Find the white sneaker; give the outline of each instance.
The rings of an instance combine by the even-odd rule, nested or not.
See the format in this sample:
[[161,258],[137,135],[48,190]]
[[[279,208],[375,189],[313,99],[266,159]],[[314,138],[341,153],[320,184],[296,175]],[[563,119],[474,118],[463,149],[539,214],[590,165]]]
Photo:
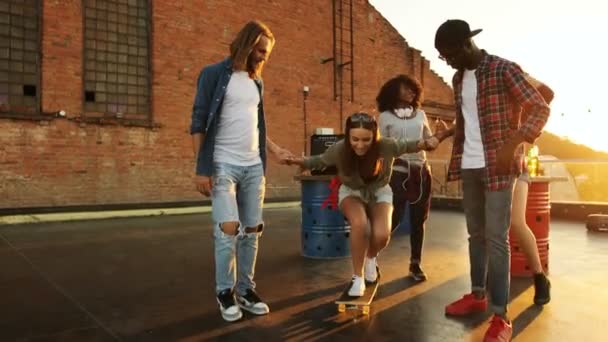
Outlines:
[[256,292],[252,289],[247,289],[246,294],[244,295],[238,295],[236,296],[238,304],[241,308],[250,312],[257,315],[264,315],[269,313],[269,306],[265,303],[262,300]]
[[354,275],[352,279],[352,283],[351,287],[348,292],[348,295],[352,297],[359,297],[364,295],[366,287],[365,284],[363,277],[355,276]]
[[376,257],[372,258],[365,257],[364,266],[364,277],[366,282],[370,283],[374,283],[376,282],[378,278],[377,265]]
[[220,292],[217,296],[217,300],[223,319],[229,322],[233,322],[242,318],[242,312],[240,308],[237,304],[235,298],[234,293],[231,289],[227,289]]

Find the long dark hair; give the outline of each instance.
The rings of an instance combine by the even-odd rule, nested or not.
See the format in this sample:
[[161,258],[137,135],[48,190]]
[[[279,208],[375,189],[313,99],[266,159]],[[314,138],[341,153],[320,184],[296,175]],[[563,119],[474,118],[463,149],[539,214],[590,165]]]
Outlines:
[[423,89],[420,83],[417,79],[404,74],[400,74],[386,82],[381,88],[376,98],[377,106],[379,112],[389,111],[393,112],[397,107],[400,97],[400,89],[402,85],[414,91],[415,96],[411,104],[414,110],[420,108],[423,97]]
[[[379,159],[379,141],[380,137],[378,124],[374,117],[364,112],[357,112],[347,118],[345,126],[345,152],[343,156],[344,174],[350,176],[354,174],[358,171],[363,180],[367,182],[373,180],[379,172],[381,167]],[[369,130],[373,132],[372,143],[370,148],[364,156],[358,156],[353,149],[350,143],[350,131],[355,128],[361,128]]]

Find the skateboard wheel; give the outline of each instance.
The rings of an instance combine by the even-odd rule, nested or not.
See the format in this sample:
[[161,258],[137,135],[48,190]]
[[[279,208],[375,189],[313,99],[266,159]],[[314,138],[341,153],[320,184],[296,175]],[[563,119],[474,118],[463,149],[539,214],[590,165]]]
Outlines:
[[362,311],[363,314],[365,315],[369,315],[370,309],[370,307],[368,306],[363,306]]
[[346,311],[346,306],[343,304],[339,304],[338,307],[338,312],[342,313]]

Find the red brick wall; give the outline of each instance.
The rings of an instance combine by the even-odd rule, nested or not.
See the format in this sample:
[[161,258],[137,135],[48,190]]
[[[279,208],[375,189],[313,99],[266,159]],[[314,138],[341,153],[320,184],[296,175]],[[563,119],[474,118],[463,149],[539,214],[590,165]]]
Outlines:
[[[307,105],[309,134],[317,127],[332,127],[338,131],[341,125],[338,102],[333,100],[333,63],[321,64],[321,60],[333,55],[331,1],[310,1],[159,1],[153,1],[152,89],[153,93],[152,108],[155,122],[161,125],[159,129],[88,124],[62,119],[40,122],[0,119],[0,208],[65,205],[182,201],[201,199],[191,185],[193,169],[189,124],[196,77],[203,66],[221,60],[227,53],[228,45],[243,24],[254,17],[267,23],[277,38],[277,43],[264,72],[266,88],[265,96],[269,136],[279,144],[297,153],[302,153],[304,143],[302,85],[311,87]],[[429,68],[428,64],[367,1],[357,0],[354,7],[355,102],[345,104],[344,115],[356,110],[374,111],[376,93],[383,82],[398,73],[413,74],[424,81],[427,100],[448,105],[452,103],[451,88]],[[78,117],[82,110],[82,18],[81,1],[43,1],[42,80],[42,111],[49,112],[65,109],[70,117]],[[267,197],[291,195],[298,185],[291,180],[296,169],[280,166],[271,160],[268,175]]]

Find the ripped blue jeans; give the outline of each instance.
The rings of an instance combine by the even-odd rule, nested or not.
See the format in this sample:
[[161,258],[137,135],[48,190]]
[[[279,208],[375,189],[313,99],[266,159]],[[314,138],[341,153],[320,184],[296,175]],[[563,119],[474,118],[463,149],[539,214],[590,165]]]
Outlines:
[[[233,289],[239,294],[244,294],[246,290],[255,288],[254,276],[256,259],[258,250],[258,240],[263,229],[262,211],[265,192],[265,180],[263,167],[261,163],[253,166],[240,166],[224,163],[215,163],[214,168],[212,198],[212,215],[214,226],[216,281],[216,293],[228,289]],[[237,236],[227,234],[222,230],[221,225],[225,222],[239,222]]]

